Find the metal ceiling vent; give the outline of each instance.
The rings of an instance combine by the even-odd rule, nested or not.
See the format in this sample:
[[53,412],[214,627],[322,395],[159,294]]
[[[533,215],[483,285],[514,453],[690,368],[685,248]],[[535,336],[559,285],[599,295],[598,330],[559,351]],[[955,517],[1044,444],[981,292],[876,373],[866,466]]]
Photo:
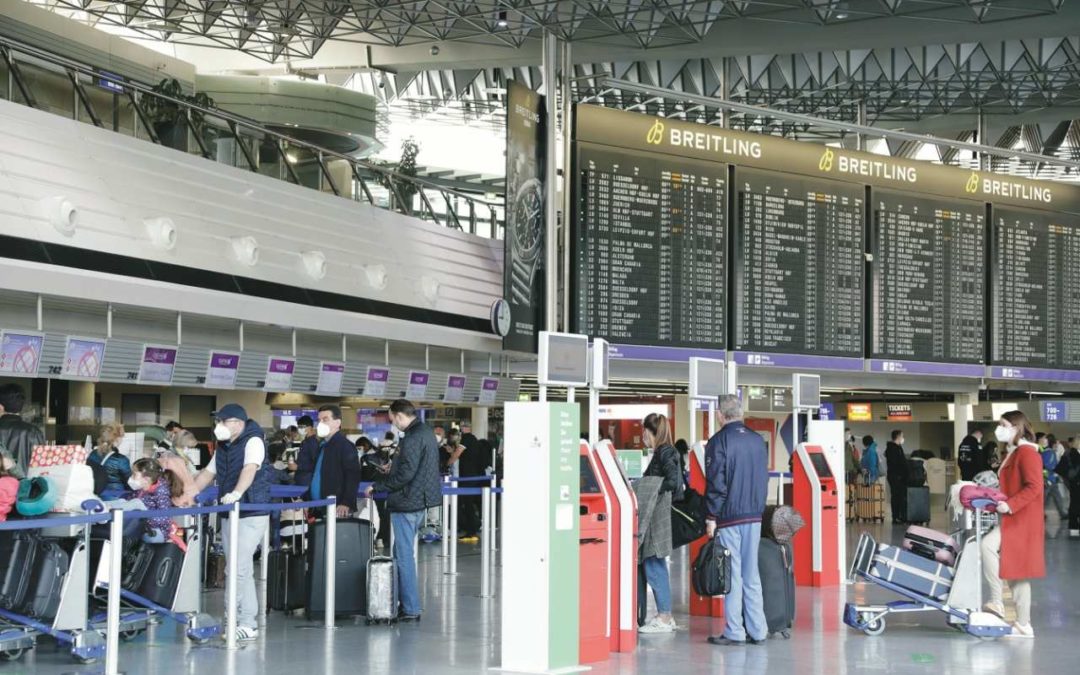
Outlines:
[[375,290],[383,290],[387,287],[388,277],[386,267],[380,263],[363,267],[364,276],[368,284]]
[[254,266],[258,263],[259,257],[259,246],[255,238],[251,236],[233,237],[231,242],[234,255],[237,261],[248,266]]
[[325,254],[320,251],[313,250],[304,252],[301,255],[304,269],[308,276],[315,280],[321,280],[327,275],[327,263]]
[[55,196],[42,199],[41,204],[44,216],[57,231],[67,237],[73,236],[77,226],[79,214],[74,204],[64,196]]
[[171,218],[165,217],[146,218],[143,222],[151,242],[156,248],[166,251],[169,251],[175,248],[178,236],[177,227]]

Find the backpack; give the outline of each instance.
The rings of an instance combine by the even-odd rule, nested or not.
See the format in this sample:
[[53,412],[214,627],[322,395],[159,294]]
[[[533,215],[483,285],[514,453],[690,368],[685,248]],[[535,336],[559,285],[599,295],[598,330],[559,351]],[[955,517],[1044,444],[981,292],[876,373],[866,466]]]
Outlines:
[[731,553],[719,543],[718,537],[712,537],[701,548],[694,562],[692,570],[692,581],[694,590],[698,595],[708,597],[726,595],[730,592],[731,584]]
[[912,487],[921,487],[927,484],[927,474],[923,459],[907,459],[907,466],[908,470],[907,475],[907,486]]

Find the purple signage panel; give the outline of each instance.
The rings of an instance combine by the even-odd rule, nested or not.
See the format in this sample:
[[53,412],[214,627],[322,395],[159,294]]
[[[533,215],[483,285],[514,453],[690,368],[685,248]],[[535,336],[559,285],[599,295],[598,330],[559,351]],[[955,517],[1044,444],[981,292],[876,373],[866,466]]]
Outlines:
[[234,389],[237,378],[240,354],[236,352],[215,351],[211,351],[205,382],[206,388]]
[[1080,382],[1080,371],[1038,368],[1002,366],[992,366],[990,370],[990,377],[995,378],[1015,380],[1038,380],[1064,382]]
[[423,371],[410,371],[408,386],[405,394],[405,398],[411,401],[426,400],[428,385],[430,378],[430,373]]
[[69,337],[67,343],[65,351],[65,358],[61,373],[63,379],[96,381],[99,377],[102,366],[106,344],[104,339]]
[[822,402],[819,407],[819,419],[825,421],[836,420],[835,404],[828,402]]
[[467,380],[466,376],[462,375],[449,375],[447,379],[447,384],[444,399],[445,402],[462,402],[463,396]]
[[345,364],[340,362],[322,362],[320,367],[319,376],[316,388],[316,393],[325,396],[340,396],[343,377],[345,369]]
[[268,391],[278,391],[285,392],[290,390],[292,386],[293,373],[295,368],[295,359],[284,357],[270,357],[268,361],[267,370],[264,387]]
[[956,364],[929,362],[870,359],[870,372],[885,373],[966,377],[985,377],[986,367],[979,364]]
[[481,389],[478,402],[482,405],[495,405],[499,386],[499,379],[494,377],[486,377],[482,379]]
[[177,351],[176,346],[150,345],[144,345],[143,355],[141,360],[137,381],[141,384],[171,385],[174,373]]
[[796,369],[825,370],[860,371],[864,368],[863,359],[855,357],[840,357],[815,355],[781,354],[753,352],[738,352],[733,353],[735,362],[740,365],[756,367],[772,367]]
[[363,395],[367,397],[380,398],[385,396],[387,384],[389,380],[390,372],[389,368],[384,368],[368,366]]
[[27,377],[37,377],[44,338],[43,334],[4,331],[0,340],[0,374],[13,375]]
[[725,356],[725,350],[717,350],[656,346],[636,345],[624,345],[614,344],[609,346],[610,359],[620,359],[654,361],[688,362],[691,357],[698,357],[723,360]]
[[1068,420],[1068,401],[1043,401],[1041,405],[1041,421],[1046,422],[1063,422]]

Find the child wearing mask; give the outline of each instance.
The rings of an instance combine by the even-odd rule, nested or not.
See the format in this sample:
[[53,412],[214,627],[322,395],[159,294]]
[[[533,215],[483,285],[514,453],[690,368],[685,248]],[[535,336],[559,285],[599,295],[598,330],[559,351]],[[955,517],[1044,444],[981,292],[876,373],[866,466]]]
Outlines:
[[[174,500],[182,498],[184,491],[183,484],[177,475],[171,471],[164,469],[156,459],[145,458],[135,461],[128,484],[135,493],[134,498],[140,500],[148,510],[166,510],[174,507]],[[185,549],[185,545],[176,524],[170,516],[143,519],[143,541],[147,543],[162,543],[170,541]]]
[[13,474],[16,462],[5,453],[0,453],[0,522],[5,522],[8,516],[15,504],[19,487],[19,481]]

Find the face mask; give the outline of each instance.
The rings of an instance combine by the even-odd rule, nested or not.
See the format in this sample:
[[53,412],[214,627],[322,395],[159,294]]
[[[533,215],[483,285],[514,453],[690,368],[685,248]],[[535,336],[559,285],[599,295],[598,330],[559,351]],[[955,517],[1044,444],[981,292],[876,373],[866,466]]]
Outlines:
[[214,432],[215,438],[219,441],[228,441],[231,437],[231,433],[227,427],[223,424],[220,423],[215,426]]
[[130,476],[128,480],[128,484],[131,489],[136,491],[145,489],[147,487],[146,482],[134,476]]
[[316,432],[319,438],[326,438],[331,434],[331,430],[329,426],[326,422],[319,422],[316,428]]
[[1002,443],[1010,443],[1013,439],[1013,430],[999,425],[995,431],[995,436],[998,441]]
[[441,445],[444,443],[444,439],[442,436],[438,436],[437,434],[436,439],[438,444]]

